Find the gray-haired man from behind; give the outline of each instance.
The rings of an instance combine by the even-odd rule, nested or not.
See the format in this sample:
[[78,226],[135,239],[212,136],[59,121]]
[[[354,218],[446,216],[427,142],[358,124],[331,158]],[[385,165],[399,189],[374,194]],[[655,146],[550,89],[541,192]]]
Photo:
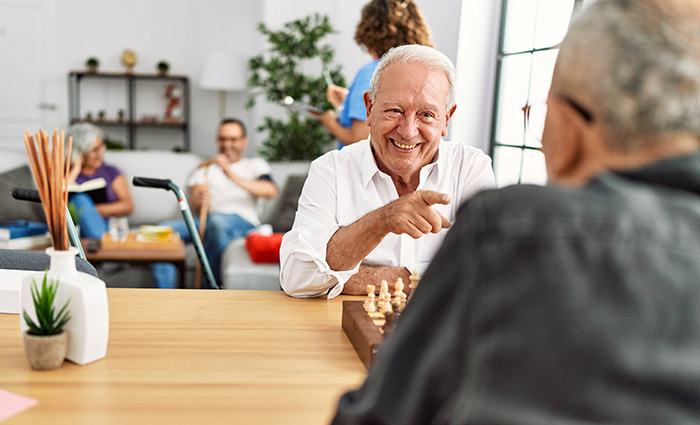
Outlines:
[[342,396],[334,424],[653,424],[700,423],[700,2],[688,0],[597,0],[575,20],[561,46],[547,103],[548,111],[542,143],[550,182],[547,187],[523,186],[483,192],[462,205],[455,224],[422,280],[431,283],[419,286],[392,335],[380,348],[377,359],[361,389]]

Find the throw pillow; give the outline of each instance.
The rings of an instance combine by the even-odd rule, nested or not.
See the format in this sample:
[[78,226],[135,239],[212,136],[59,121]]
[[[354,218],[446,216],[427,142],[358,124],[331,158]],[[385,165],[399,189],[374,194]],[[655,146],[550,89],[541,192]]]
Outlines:
[[253,263],[279,263],[279,251],[283,235],[283,233],[274,233],[270,235],[265,235],[251,231],[246,238],[246,248]]
[[306,175],[290,175],[280,195],[279,201],[269,221],[273,228],[273,232],[283,233],[291,230],[294,220],[298,204],[298,200],[302,190],[304,183],[306,179]]

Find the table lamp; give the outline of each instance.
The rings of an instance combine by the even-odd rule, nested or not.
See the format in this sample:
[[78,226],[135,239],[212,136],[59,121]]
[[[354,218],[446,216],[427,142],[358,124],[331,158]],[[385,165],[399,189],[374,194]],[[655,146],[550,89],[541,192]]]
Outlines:
[[219,109],[220,119],[224,118],[226,114],[226,92],[244,90],[247,82],[245,64],[244,60],[230,51],[214,51],[209,54],[203,68],[200,79],[200,86],[205,89],[214,90],[219,90]]

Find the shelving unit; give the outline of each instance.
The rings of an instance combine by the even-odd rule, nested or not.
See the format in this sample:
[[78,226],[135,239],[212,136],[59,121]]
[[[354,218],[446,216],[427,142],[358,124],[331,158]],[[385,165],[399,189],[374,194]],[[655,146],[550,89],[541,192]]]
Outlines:
[[[94,117],[90,122],[101,127],[120,127],[125,129],[127,138],[125,148],[133,150],[138,148],[137,141],[137,134],[139,129],[171,129],[183,131],[183,151],[190,151],[189,128],[190,106],[189,81],[186,76],[167,75],[163,76],[151,74],[111,73],[94,73],[82,71],[73,71],[68,74],[69,82],[69,120],[71,124],[87,121],[81,112],[80,98],[81,82],[86,79],[99,79],[123,81],[125,86],[126,94],[126,103],[124,107],[125,115],[123,120],[100,120]],[[160,82],[171,82],[179,84],[183,89],[182,101],[183,115],[181,119],[174,121],[164,121],[162,116],[156,121],[144,121],[137,118],[138,95],[137,90],[137,82]]]

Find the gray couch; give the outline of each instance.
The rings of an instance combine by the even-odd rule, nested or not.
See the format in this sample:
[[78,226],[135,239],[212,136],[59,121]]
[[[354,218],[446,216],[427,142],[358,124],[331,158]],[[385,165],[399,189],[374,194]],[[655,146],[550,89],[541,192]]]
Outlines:
[[[134,187],[130,182],[134,176],[170,179],[185,191],[188,174],[204,159],[196,154],[151,150],[147,151],[106,151],[105,162],[119,168],[128,179],[135,206],[134,212],[127,218],[132,229],[144,224],[155,224],[163,221],[182,217],[175,196],[172,192],[153,188]],[[261,200],[259,207],[262,223],[269,223],[275,232],[285,232],[291,227],[298,197],[309,166],[308,162],[271,163],[273,179],[280,189],[280,196],[273,200]],[[240,239],[231,243],[224,252],[222,260],[222,283],[226,289],[250,289],[279,290],[279,264],[253,264],[245,247],[245,239]],[[41,210],[38,205],[12,200],[8,189],[14,185],[26,186],[25,182],[32,184],[25,151],[4,153],[0,159],[0,220],[26,217],[29,212],[35,217],[41,217]],[[148,287],[151,283],[150,273],[147,268],[134,275],[109,278],[101,276],[110,286],[110,279],[115,286],[124,286],[124,281],[135,282],[132,286]],[[192,275],[195,265],[195,255],[192,247],[188,247],[188,268],[187,286],[192,287]],[[7,204],[24,211],[15,212],[6,210]]]

